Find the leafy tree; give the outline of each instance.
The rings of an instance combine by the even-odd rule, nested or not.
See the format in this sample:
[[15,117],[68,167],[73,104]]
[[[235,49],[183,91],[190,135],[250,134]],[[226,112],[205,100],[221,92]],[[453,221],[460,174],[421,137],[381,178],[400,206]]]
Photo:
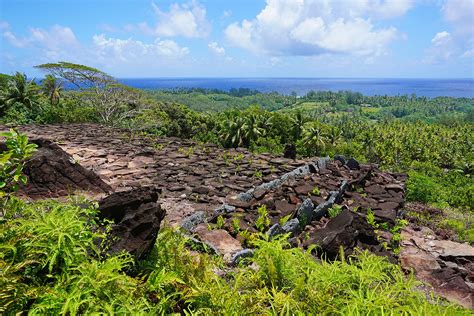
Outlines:
[[102,122],[111,124],[130,116],[137,108],[141,98],[140,91],[118,83],[113,77],[104,72],[92,67],[66,62],[58,62],[39,65],[35,67],[48,72],[53,75],[66,80],[76,87],[79,92],[75,96],[83,101],[87,102],[96,108],[100,117]]

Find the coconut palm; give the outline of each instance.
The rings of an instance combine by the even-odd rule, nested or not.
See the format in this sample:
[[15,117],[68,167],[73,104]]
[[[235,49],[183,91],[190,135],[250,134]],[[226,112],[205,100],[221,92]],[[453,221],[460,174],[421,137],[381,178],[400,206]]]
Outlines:
[[303,114],[301,110],[297,111],[294,117],[292,117],[293,132],[293,136],[295,140],[296,140],[300,139],[303,132],[304,126],[307,121],[306,117]]
[[309,127],[304,130],[304,134],[303,141],[306,146],[311,149],[312,152],[317,155],[320,155],[324,149],[326,145],[326,141],[327,141],[322,129],[320,126],[315,125]]
[[[244,144],[248,146],[249,145],[265,134],[265,130],[262,126],[262,119],[259,115],[255,114],[251,114],[245,118],[245,122],[243,126],[243,138]],[[270,122],[266,122],[267,125]]]
[[4,112],[10,107],[16,103],[21,103],[27,108],[31,109],[38,104],[37,100],[38,94],[39,89],[34,80],[28,80],[25,74],[19,73],[21,72],[16,72],[16,74],[10,78],[5,89],[2,93],[0,107],[0,113]]
[[62,84],[62,82],[52,75],[48,74],[42,82],[42,89],[43,93],[47,96],[51,104],[54,105],[59,103],[60,97],[63,89]]

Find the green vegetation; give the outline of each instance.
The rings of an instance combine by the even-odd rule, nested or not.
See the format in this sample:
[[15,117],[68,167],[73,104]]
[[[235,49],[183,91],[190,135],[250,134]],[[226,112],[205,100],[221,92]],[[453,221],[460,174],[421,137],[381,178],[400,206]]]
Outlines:
[[[405,277],[398,267],[367,253],[335,262],[316,262],[309,252],[290,248],[283,239],[266,240],[265,236],[240,229],[240,218],[231,219],[230,226],[244,244],[256,247],[256,255],[249,261],[260,269],[241,266],[221,278],[213,272],[223,264],[216,258],[188,253],[186,238],[167,228],[160,234],[152,254],[145,262],[134,262],[128,254],[105,256],[100,244],[107,230],[96,229],[107,224],[97,222],[95,205],[83,200],[66,202],[48,201],[29,203],[13,197],[17,184],[26,180],[21,173],[24,161],[35,151],[24,136],[13,131],[4,135],[8,140],[0,155],[0,212],[0,313],[9,314],[25,311],[35,314],[134,313],[182,313],[217,314],[223,310],[231,314],[296,314],[300,313],[355,314],[463,314],[455,307],[428,301],[415,289],[417,285],[411,276]],[[406,200],[425,203],[443,209],[439,216],[421,212],[408,214],[430,227],[450,229],[460,240],[474,242],[474,167],[474,100],[465,98],[427,98],[412,96],[366,96],[351,92],[311,92],[302,97],[266,94],[244,89],[227,92],[203,90],[141,91],[124,86],[102,71],[85,66],[62,62],[37,66],[48,73],[44,80],[37,82],[20,73],[0,76],[0,123],[9,124],[90,122],[122,127],[144,136],[148,134],[191,138],[201,142],[213,142],[224,147],[245,147],[252,151],[281,154],[287,144],[294,144],[299,156],[333,156],[337,154],[379,164],[383,169],[408,173]],[[270,224],[267,209],[263,206],[258,209],[257,228],[263,232]],[[402,221],[392,229],[394,243],[386,246],[397,250]],[[377,229],[373,212],[368,211],[366,220]],[[336,205],[329,211],[331,218],[342,210]],[[232,158],[241,168],[239,155],[223,157],[228,161]],[[220,228],[228,223],[220,216],[215,227]],[[264,177],[260,170],[253,170],[255,179]],[[193,156],[193,148],[182,154]],[[319,187],[309,194],[320,195]],[[85,203],[90,207],[77,207]]]
[[[247,89],[233,89],[229,92],[199,89],[163,91],[141,91],[124,86],[102,71],[90,67],[64,62],[39,65],[38,68],[49,73],[39,86],[21,73],[1,77],[0,122],[15,124],[89,122],[104,123],[127,128],[137,133],[192,138],[204,142],[212,142],[225,147],[246,147],[255,152],[268,152],[281,155],[287,143],[295,144],[300,156],[322,156],[340,154],[367,162],[377,163],[384,169],[409,173],[407,200],[429,203],[444,208],[448,207],[472,211],[474,206],[473,196],[474,126],[474,99],[441,97],[432,99],[414,96],[365,96],[350,91],[332,92],[310,92],[301,97],[280,95],[276,93],[261,93]],[[65,85],[77,87],[72,90],[63,90]],[[254,177],[261,177],[257,169]]]
[[[218,314],[224,311],[228,314],[345,314],[389,313],[414,314],[463,314],[462,308],[450,305],[440,304],[434,299],[429,303],[422,293],[414,290],[418,283],[411,276],[405,277],[399,267],[389,263],[383,258],[364,252],[348,259],[334,262],[317,262],[309,252],[290,248],[284,239],[257,240],[255,257],[251,259],[260,269],[242,266],[228,273],[223,279],[212,272],[220,267],[219,260],[205,255],[191,255],[184,237],[169,229],[162,230],[151,255],[144,261],[136,263],[126,253],[109,256],[102,255],[95,241],[103,239],[105,234],[96,229],[98,223],[94,206],[82,199],[65,203],[49,200],[33,203],[27,203],[11,198],[8,206],[11,211],[0,227],[0,305],[2,314],[13,314],[23,311],[33,314],[129,314],[144,313],[148,314],[177,313]],[[73,205],[79,202],[90,205],[89,209]]]

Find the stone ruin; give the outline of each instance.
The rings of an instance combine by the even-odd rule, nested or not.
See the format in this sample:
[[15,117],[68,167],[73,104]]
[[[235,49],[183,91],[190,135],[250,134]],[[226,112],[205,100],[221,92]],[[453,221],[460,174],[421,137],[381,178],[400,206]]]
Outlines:
[[[339,255],[341,247],[346,255],[352,254],[356,248],[368,250],[399,264],[408,271],[414,271],[417,278],[432,285],[436,293],[469,308],[473,308],[474,270],[474,249],[471,245],[456,243],[434,233],[427,228],[422,229],[411,224],[401,232],[400,255],[390,249],[397,244],[391,230],[404,212],[405,174],[381,172],[375,165],[363,165],[352,159],[347,160],[343,157],[298,160],[276,157],[266,154],[254,155],[243,149],[224,150],[213,145],[172,138],[135,137],[127,131],[92,125],[81,124],[62,126],[30,126],[19,129],[35,138],[41,149],[28,164],[26,171],[31,183],[21,189],[23,194],[35,198],[67,195],[79,190],[101,196],[109,192],[115,192],[99,202],[100,217],[114,220],[113,233],[117,238],[108,248],[112,252],[128,250],[139,260],[146,255],[155,241],[161,222],[178,227],[193,240],[206,245],[230,264],[236,264],[241,258],[252,255],[253,251],[235,230],[257,232],[256,221],[259,216],[258,209],[265,205],[270,223],[264,232],[271,237],[288,233],[290,245],[306,249],[317,243],[317,255],[333,260]],[[210,229],[219,220],[224,222],[222,227]]]

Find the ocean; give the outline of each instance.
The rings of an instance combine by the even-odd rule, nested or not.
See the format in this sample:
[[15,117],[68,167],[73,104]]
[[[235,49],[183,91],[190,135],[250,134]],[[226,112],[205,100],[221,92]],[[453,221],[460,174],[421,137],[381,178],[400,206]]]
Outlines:
[[277,92],[283,94],[289,94],[295,92],[301,96],[312,90],[317,91],[332,91],[349,90],[367,95],[409,95],[414,94],[431,98],[442,96],[474,98],[474,79],[407,79],[343,78],[124,78],[118,80],[122,83],[136,88],[145,89],[203,88],[228,91],[232,88],[247,88],[264,92]]

